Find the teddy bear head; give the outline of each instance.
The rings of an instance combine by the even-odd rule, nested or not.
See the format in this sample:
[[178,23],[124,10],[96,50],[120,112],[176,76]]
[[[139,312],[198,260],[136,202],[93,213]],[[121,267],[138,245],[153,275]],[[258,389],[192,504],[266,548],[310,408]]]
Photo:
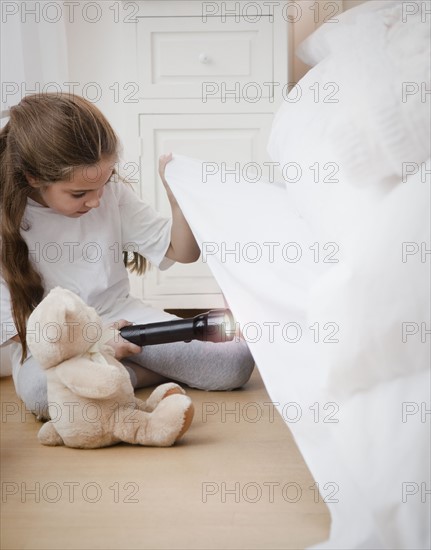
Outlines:
[[57,286],[40,302],[30,315],[27,325],[27,344],[32,354],[45,370],[66,360],[86,352],[99,340],[102,334],[102,325],[101,320],[94,308],[87,306],[82,299],[72,292]]

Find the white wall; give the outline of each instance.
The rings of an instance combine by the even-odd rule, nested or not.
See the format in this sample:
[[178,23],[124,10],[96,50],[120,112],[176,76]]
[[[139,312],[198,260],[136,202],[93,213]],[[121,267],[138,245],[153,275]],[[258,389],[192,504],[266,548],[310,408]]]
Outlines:
[[[10,107],[19,103],[22,97],[31,93],[38,93],[51,83],[49,91],[54,91],[59,83],[67,81],[68,72],[67,61],[67,49],[64,17],[53,23],[44,18],[40,2],[30,1],[24,1],[1,3],[0,33],[1,41],[0,53],[1,111],[5,111]],[[55,17],[50,12],[49,17]]]
[[[130,138],[132,128],[134,137],[138,135],[137,126],[137,118],[133,110],[136,86],[135,49],[133,22],[130,25],[117,21],[116,13],[110,8],[121,5],[119,2],[96,2],[100,10],[98,20],[93,23],[85,20],[79,13],[73,21],[67,21],[66,28],[68,51],[69,79],[77,84],[75,92],[94,102],[105,115],[117,133],[121,136],[126,156],[135,158],[138,153],[138,142]],[[93,12],[90,17],[95,19],[97,14]]]

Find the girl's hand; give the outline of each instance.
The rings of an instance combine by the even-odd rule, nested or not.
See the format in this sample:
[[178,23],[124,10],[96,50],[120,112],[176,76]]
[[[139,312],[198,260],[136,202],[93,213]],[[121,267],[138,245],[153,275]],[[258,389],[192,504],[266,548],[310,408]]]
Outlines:
[[[140,353],[142,349],[141,347],[128,341],[123,338],[118,334],[114,334],[116,335],[105,344],[112,347],[114,351],[114,355],[117,360],[120,360],[126,357]],[[110,325],[109,328],[118,330],[126,326],[130,326],[132,323],[123,319],[122,319]]]
[[172,159],[172,153],[169,153],[165,155],[161,155],[159,158],[159,174],[167,193],[170,200],[175,200],[171,190],[170,189],[165,177],[165,171],[167,163],[171,161]]
[[169,259],[183,263],[189,263],[194,262],[200,257],[200,250],[193,234],[182,212],[180,207],[165,178],[165,171],[167,163],[172,160],[172,153],[170,153],[159,157],[159,174],[166,190],[172,212],[171,242],[165,255]]

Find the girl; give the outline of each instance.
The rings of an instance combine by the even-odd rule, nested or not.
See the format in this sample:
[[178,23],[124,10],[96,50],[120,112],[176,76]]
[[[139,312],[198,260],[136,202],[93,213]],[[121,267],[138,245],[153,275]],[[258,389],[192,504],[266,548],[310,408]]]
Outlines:
[[[26,344],[26,321],[32,310],[53,287],[59,286],[72,290],[97,311],[105,323],[117,322],[118,329],[131,322],[142,323],[162,321],[175,316],[151,308],[129,294],[129,280],[125,266],[142,274],[148,261],[163,270],[175,262],[194,262],[199,256],[199,249],[188,225],[164,177],[165,166],[171,157],[160,157],[159,172],[166,189],[172,210],[172,220],[163,218],[138,198],[128,186],[116,178],[114,166],[118,160],[119,142],[111,126],[94,104],[72,94],[44,94],[24,97],[19,104],[10,109],[10,119],[0,133],[1,287],[2,344],[10,344],[15,389],[27,408],[40,417],[47,416],[46,374],[28,352]],[[175,343],[141,348],[121,338],[110,341],[116,356],[128,369],[134,389],[172,380],[205,390],[229,390],[242,386],[250,377],[254,364],[244,340],[215,344],[208,342]]]

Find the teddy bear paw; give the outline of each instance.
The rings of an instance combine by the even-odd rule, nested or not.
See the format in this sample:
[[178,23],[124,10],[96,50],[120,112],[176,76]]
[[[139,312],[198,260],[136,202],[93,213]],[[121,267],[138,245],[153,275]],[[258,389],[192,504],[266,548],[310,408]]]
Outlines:
[[194,414],[194,409],[192,401],[188,396],[181,394],[174,394],[163,399],[153,413],[151,413],[151,419],[147,431],[147,435],[154,440],[153,444],[159,446],[169,446],[175,443],[189,428],[192,422]]
[[145,410],[149,411],[153,411],[159,404],[162,400],[171,395],[180,394],[185,394],[185,392],[178,384],[174,383],[166,383],[161,385],[160,385],[154,390],[146,401]]
[[57,432],[52,421],[48,421],[41,427],[38,433],[38,439],[43,445],[52,446],[64,445],[63,439],[61,437]]

